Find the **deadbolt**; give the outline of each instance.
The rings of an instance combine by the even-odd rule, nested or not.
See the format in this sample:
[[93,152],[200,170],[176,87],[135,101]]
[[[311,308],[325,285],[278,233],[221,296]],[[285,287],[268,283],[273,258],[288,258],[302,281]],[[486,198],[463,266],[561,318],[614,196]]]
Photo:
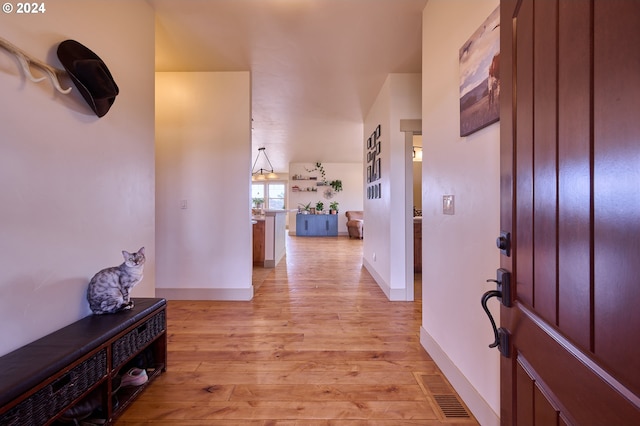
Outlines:
[[511,240],[510,233],[505,231],[501,231],[499,236],[496,240],[496,244],[498,249],[500,249],[501,253],[502,254],[506,256],[510,256],[511,242]]

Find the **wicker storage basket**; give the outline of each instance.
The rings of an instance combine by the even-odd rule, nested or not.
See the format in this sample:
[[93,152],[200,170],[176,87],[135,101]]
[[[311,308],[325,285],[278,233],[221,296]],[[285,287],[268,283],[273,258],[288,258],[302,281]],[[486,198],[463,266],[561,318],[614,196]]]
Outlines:
[[160,335],[165,329],[165,311],[161,311],[148,320],[140,326],[126,334],[114,342],[112,346],[112,369],[117,370],[150,342]]
[[0,424],[22,426],[46,424],[66,406],[79,397],[106,375],[107,371],[107,360],[105,348],[75,367],[62,377],[46,386],[23,401],[0,417]]

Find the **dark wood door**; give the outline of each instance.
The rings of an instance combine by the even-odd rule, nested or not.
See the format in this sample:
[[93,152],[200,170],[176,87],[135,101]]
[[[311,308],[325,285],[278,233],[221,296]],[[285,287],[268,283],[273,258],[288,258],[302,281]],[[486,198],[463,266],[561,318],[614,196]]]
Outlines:
[[501,267],[512,272],[512,308],[501,307],[501,326],[511,334],[510,357],[501,357],[501,418],[503,424],[531,425],[640,425],[640,0],[502,0],[501,5],[501,227],[512,234],[512,254],[501,256]]

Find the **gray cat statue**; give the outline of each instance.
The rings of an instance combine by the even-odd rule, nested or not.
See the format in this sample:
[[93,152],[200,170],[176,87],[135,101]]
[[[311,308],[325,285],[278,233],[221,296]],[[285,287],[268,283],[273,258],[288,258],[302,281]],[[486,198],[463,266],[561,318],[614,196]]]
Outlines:
[[87,298],[90,307],[94,314],[98,315],[119,312],[117,311],[132,309],[134,304],[130,297],[130,292],[134,286],[138,284],[143,278],[143,270],[145,261],[144,246],[137,252],[132,254],[126,251],[122,251],[123,256],[125,261],[121,265],[104,269],[95,274],[88,285],[87,294]]

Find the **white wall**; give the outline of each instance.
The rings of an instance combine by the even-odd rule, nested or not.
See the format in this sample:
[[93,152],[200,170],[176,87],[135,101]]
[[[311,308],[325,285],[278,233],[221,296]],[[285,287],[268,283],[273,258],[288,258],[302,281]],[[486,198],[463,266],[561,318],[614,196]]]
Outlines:
[[413,285],[413,273],[408,274],[407,258],[413,266],[413,256],[407,256],[407,244],[413,245],[412,234],[406,235],[407,209],[406,188],[414,183],[406,181],[406,156],[410,155],[405,146],[405,134],[400,131],[400,120],[420,119],[421,79],[420,74],[390,74],[384,84],[374,104],[365,119],[363,141],[363,168],[365,191],[367,186],[366,177],[366,141],[379,124],[381,128],[381,169],[382,199],[364,199],[364,215],[365,223],[363,257],[363,263],[390,300],[407,300],[406,285]]
[[[252,299],[252,250],[250,213],[251,155],[251,129],[250,72],[204,72],[182,73],[165,72],[156,74],[156,133],[157,177],[156,198],[157,218],[156,235],[158,247],[157,295],[171,299],[247,300]],[[182,200],[186,201],[186,209],[181,208]]]
[[[297,175],[321,177],[319,172],[307,172],[315,168],[315,163],[290,163],[289,167],[288,198],[289,202],[288,209],[297,209],[300,203],[305,204],[311,202],[313,207],[319,201],[323,201],[325,210],[329,210],[329,204],[334,201],[339,203],[338,229],[339,235],[348,235],[345,212],[350,210],[363,211],[363,186],[362,163],[322,163],[326,176],[327,183],[333,180],[341,180],[343,184],[343,190],[334,194],[333,198],[328,199],[323,196],[324,190],[331,186],[316,186],[318,192],[291,192],[291,186],[296,185],[303,189],[315,186],[316,181],[300,180],[292,180],[290,176]],[[295,236],[296,224],[296,212],[291,212],[288,216],[288,225],[290,234]]]
[[[499,231],[499,124],[494,124],[467,137],[459,137],[459,83],[458,50],[498,5],[498,0],[429,0],[423,14],[423,311],[422,342],[483,425],[498,424],[499,402],[499,352],[486,346],[494,340],[490,324],[480,305],[481,295],[496,285],[484,281],[494,277],[499,264],[499,253],[494,243]],[[455,195],[455,215],[442,215],[442,197],[445,193]],[[493,301],[490,305],[495,318],[499,317],[498,304]]]
[[55,52],[59,43],[66,39],[75,39],[91,49],[105,61],[121,91],[107,116],[97,118],[74,87],[70,95],[57,94],[48,82],[34,83],[26,79],[14,58],[0,49],[0,205],[0,356],[91,313],[85,298],[88,280],[100,269],[122,263],[121,251],[146,247],[147,262],[143,281],[132,291],[135,297],[153,297],[155,284],[154,188],[154,13],[145,1],[111,0],[85,2],[58,0],[46,4],[46,12],[38,15],[1,14],[1,36],[37,58],[61,69]]

